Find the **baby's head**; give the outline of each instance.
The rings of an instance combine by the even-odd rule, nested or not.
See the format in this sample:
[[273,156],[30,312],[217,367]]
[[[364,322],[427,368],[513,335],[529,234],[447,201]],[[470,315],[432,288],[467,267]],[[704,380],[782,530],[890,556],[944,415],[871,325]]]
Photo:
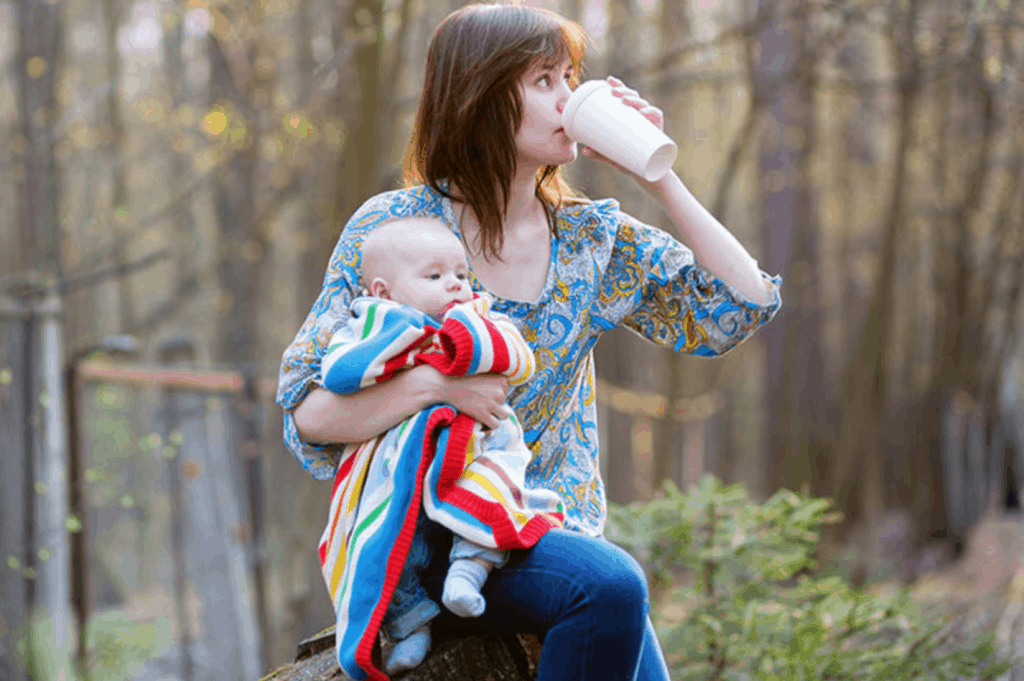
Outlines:
[[465,302],[472,299],[473,295],[468,279],[468,265],[465,251],[459,239],[440,221],[428,217],[385,224],[373,231],[362,243],[360,275],[371,295],[407,305],[439,319],[452,302]]

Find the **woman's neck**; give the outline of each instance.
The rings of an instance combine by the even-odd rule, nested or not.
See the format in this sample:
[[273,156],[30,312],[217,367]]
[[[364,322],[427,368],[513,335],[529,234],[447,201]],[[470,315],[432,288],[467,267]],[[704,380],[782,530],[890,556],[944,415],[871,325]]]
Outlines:
[[[510,186],[506,214],[502,225],[504,234],[511,235],[525,228],[530,229],[541,215],[546,221],[546,214],[536,195],[536,177],[539,167],[521,168],[512,179]],[[463,219],[460,227],[468,245],[478,237],[479,223],[476,215],[469,215],[469,220]],[[457,185],[452,184],[448,189],[455,197],[462,197]],[[470,213],[473,209],[468,209],[465,213]]]
[[536,177],[539,169],[535,167],[527,167],[519,170],[511,181],[508,205],[504,227],[506,234],[516,231],[522,226],[531,224],[536,218],[538,210],[542,208],[536,195]]

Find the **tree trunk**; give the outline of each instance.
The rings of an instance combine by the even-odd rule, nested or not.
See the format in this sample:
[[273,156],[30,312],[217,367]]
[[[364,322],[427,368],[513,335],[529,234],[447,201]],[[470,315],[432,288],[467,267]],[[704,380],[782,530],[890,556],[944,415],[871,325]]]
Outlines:
[[[454,637],[438,631],[436,642],[431,652],[419,667],[394,677],[391,681],[448,681],[455,678],[461,681],[535,681],[542,643],[536,636],[520,634],[490,634],[479,636]],[[347,678],[341,671],[336,661],[334,643],[334,627],[299,644],[295,662],[278,669],[263,681],[333,681]]]
[[398,124],[396,109],[403,71],[409,50],[410,32],[412,25],[412,0],[402,0],[397,31],[392,41],[392,46],[386,55],[382,55],[383,71],[380,96],[380,106],[375,115],[380,122],[380,135],[376,155],[375,171],[368,193],[373,194],[382,191],[397,188],[394,179],[400,176],[391,166],[389,161],[392,157]]
[[[698,368],[691,362],[687,364],[684,357],[671,350],[661,349],[656,353],[667,381],[665,415],[652,423],[653,455],[653,489],[658,490],[665,480],[671,479],[678,484],[696,483],[696,480],[681,480],[682,430],[686,427],[697,427],[701,424],[689,424],[682,426],[673,419],[674,405],[684,393],[698,394],[708,387],[706,380],[692,380],[698,377],[690,373],[687,389],[683,388],[684,363],[694,369]],[[674,49],[690,37],[692,17],[684,3],[674,3],[664,2],[661,7],[659,24],[661,52]],[[671,111],[676,88],[667,70],[662,74],[657,87],[657,105],[664,110]],[[707,371],[700,371],[701,378],[706,378]],[[672,131],[667,129],[668,135],[673,136]]]
[[[636,500],[639,492],[636,477],[637,462],[633,455],[633,441],[634,419],[631,415],[608,410],[606,428],[607,437],[601,445],[601,456],[606,458],[606,496],[609,502],[623,504]],[[643,347],[645,343],[634,334],[620,328],[606,333],[597,344],[594,354],[598,371],[601,378],[623,387],[633,388],[643,380],[644,368],[639,360],[647,355],[648,348]],[[638,13],[634,0],[611,0],[608,7],[609,33],[618,37],[611,45],[604,71],[611,74],[621,73],[632,65],[631,61],[636,53]],[[584,177],[593,196],[623,196],[627,179],[616,171],[584,159],[578,162],[584,166]],[[638,87],[638,83],[626,83],[632,87]]]
[[[173,247],[176,252],[176,291],[169,300],[178,304],[192,291],[198,288],[197,274],[198,250],[196,244],[196,226],[190,202],[176,201],[172,210],[173,222]],[[187,5],[183,2],[177,2],[172,11],[173,21],[165,24],[163,40],[167,87],[172,111],[176,111],[190,100],[189,80],[185,76],[182,55],[183,25]],[[185,155],[188,143],[188,134],[182,130],[176,129],[171,131],[172,139],[169,162],[170,168],[169,187],[171,197],[181,196],[186,190],[189,183],[189,174]]]
[[[122,9],[121,0],[104,0],[103,5],[107,42],[107,69],[109,81],[107,96],[108,141],[107,156],[111,169],[111,198],[108,218],[115,246],[113,256],[115,265],[123,268],[129,261],[127,236],[131,219],[130,201],[127,179],[126,154],[127,134],[121,107],[121,56],[118,43]],[[117,327],[120,333],[126,333],[134,326],[135,314],[130,275],[125,274],[116,278],[109,286],[116,290]]]
[[[256,153],[259,122],[250,104],[254,98],[257,76],[249,66],[254,58],[246,47],[231,43],[232,37],[212,31],[208,41],[211,73],[211,92],[217,96],[211,105],[222,109],[227,117],[227,126],[221,135],[219,152],[228,158],[219,161],[220,166],[213,182],[214,206],[219,232],[217,241],[218,327],[213,355],[216,362],[253,366],[259,359],[259,273],[266,254],[266,243],[257,224],[255,200],[257,188],[258,157]],[[257,2],[249,5],[249,14],[259,13]]]
[[61,10],[64,5],[43,0],[22,0],[19,13],[19,50],[17,66],[19,96],[18,107],[22,134],[26,144],[22,159],[24,166],[24,181],[21,201],[22,217],[20,245],[26,267],[59,278],[63,275],[59,212],[61,202],[59,177],[55,153],[56,139],[55,123],[57,119],[56,85],[62,64],[63,26]]
[[384,0],[353,0],[346,24],[339,24],[336,31],[335,45],[345,44],[354,40],[359,42],[346,67],[350,73],[347,78],[343,77],[334,104],[335,111],[346,124],[346,143],[340,154],[335,170],[333,194],[328,203],[333,209],[328,212],[333,219],[325,223],[326,230],[321,236],[321,253],[330,254],[341,231],[354,211],[368,198],[376,180],[377,169],[383,156],[379,141],[385,124],[380,115],[383,91],[384,65],[383,20]]
[[887,370],[893,324],[898,238],[903,225],[904,196],[907,186],[907,160],[913,141],[912,128],[921,81],[920,64],[913,46],[913,27],[919,0],[911,0],[909,15],[899,18],[889,37],[899,83],[897,95],[898,119],[894,145],[896,163],[883,232],[879,272],[870,300],[865,320],[843,379],[842,419],[831,485],[840,510],[844,512],[848,521],[862,521],[881,514],[889,501],[885,494],[882,424],[889,401]]
[[[960,456],[960,452],[944,451],[942,447],[941,406],[959,389],[966,389],[973,397],[977,397],[976,367],[982,360],[973,344],[981,329],[968,325],[976,322],[969,297],[972,280],[978,274],[971,265],[971,224],[979,211],[987,181],[995,129],[994,103],[981,71],[983,32],[979,31],[971,39],[961,67],[951,73],[963,90],[948,87],[946,80],[940,80],[939,97],[944,119],[940,138],[954,137],[949,129],[947,107],[952,110],[953,99],[961,104],[966,121],[972,106],[980,113],[978,150],[966,172],[963,196],[955,207],[949,207],[950,218],[941,219],[937,230],[936,295],[941,302],[935,319],[934,360],[930,385],[925,399],[931,407],[915,436],[912,448],[914,465],[924,470],[913,475],[916,480],[931,480],[931,485],[915,496],[921,500],[917,510],[927,531],[926,537],[947,540],[956,547],[962,544],[963,537],[951,524],[948,509],[948,489],[943,476],[943,456]],[[950,147],[942,146],[940,150],[938,167],[935,172],[937,194],[944,198],[952,193],[945,164]],[[954,45],[961,41],[950,39]],[[948,92],[950,105],[945,101]]]
[[[767,408],[767,488],[769,492],[783,487],[798,488],[814,479],[811,464],[827,418],[828,394],[825,387],[822,348],[822,321],[816,240],[817,222],[811,186],[811,163],[815,134],[813,99],[815,57],[807,47],[808,13],[802,0],[793,7],[793,23],[784,26],[779,18],[762,27],[758,38],[761,54],[756,71],[754,100],[766,103],[766,131],[762,136],[758,167],[761,185],[762,234],[764,242],[762,268],[769,272],[782,272],[785,286],[783,309],[760,335],[767,347],[766,386]],[[779,3],[761,0],[758,10],[770,16]]]
[[[325,199],[333,190],[333,185],[323,172],[304,173],[300,193],[305,198],[300,207],[302,218],[302,266],[298,276],[298,296],[296,302],[300,309],[306,310],[310,307],[322,288],[326,264],[325,248],[333,249],[334,243],[327,244],[332,235],[336,239],[334,220],[324,214]],[[299,94],[307,93],[310,100],[321,100],[323,95],[318,91],[321,83],[312,80],[317,68],[312,47],[319,12],[315,2],[302,2],[296,9],[296,40],[298,47],[298,71],[303,84],[298,89]],[[310,149],[311,163],[319,164],[322,160],[319,150]],[[347,146],[350,136],[343,130],[341,141],[342,149]],[[300,101],[295,104],[301,107],[306,106],[306,102]],[[338,70],[347,66],[343,64],[334,68]],[[322,81],[324,76],[318,74],[317,80]]]

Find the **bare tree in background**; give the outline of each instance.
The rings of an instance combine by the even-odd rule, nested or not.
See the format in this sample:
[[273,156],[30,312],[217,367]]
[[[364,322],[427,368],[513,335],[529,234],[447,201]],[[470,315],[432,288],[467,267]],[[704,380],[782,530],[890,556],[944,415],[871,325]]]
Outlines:
[[[335,94],[335,109],[346,123],[348,141],[337,160],[335,171],[333,228],[326,240],[332,247],[340,230],[357,207],[369,196],[376,181],[380,156],[379,144],[385,123],[379,115],[384,93],[385,52],[383,38],[384,0],[354,0],[349,7],[347,21],[336,26],[335,44],[356,44],[347,66],[349,72]],[[324,248],[328,253],[332,248]]]
[[220,230],[218,241],[217,265],[219,329],[213,355],[217,361],[254,365],[258,359],[259,276],[266,256],[267,243],[262,224],[258,221],[257,205],[259,160],[257,154],[261,130],[260,112],[271,104],[269,94],[276,65],[262,38],[262,4],[253,2],[231,8],[235,16],[216,14],[208,43],[211,72],[211,105],[214,110],[222,110],[227,121],[220,152],[227,156],[220,163],[214,179],[214,207]]
[[[170,141],[168,152],[170,169],[169,186],[173,204],[170,210],[172,229],[172,241],[176,255],[176,277],[174,292],[157,313],[161,319],[146,319],[145,328],[151,328],[156,321],[173,317],[186,301],[194,298],[199,288],[199,272],[196,222],[191,202],[184,198],[190,190],[191,179],[187,154],[193,145],[189,131],[179,124],[169,131]],[[194,91],[186,74],[182,51],[184,34],[183,27],[187,6],[184,2],[177,0],[169,12],[170,21],[165,22],[163,39],[164,57],[164,73],[169,109],[176,113],[193,102]]]
[[[122,56],[118,46],[120,28],[123,10],[122,0],[102,0],[106,31],[106,50],[108,79],[106,116],[107,128],[107,155],[111,170],[111,186],[110,207],[107,220],[111,228],[114,246],[113,259],[117,266],[124,267],[129,262],[127,233],[131,212],[128,179],[127,131],[122,111],[121,64]],[[119,276],[110,285],[117,290],[119,329],[125,333],[133,327],[135,319],[134,301],[132,295],[131,276]]]
[[[616,503],[629,503],[637,498],[635,466],[632,443],[634,424],[631,416],[612,411],[607,414],[607,441],[603,444],[607,458],[606,494],[609,501]],[[634,349],[646,343],[623,329],[614,329],[603,336],[593,352],[600,377],[617,385],[631,388],[644,383],[643,368]],[[635,0],[608,0],[608,33],[617,37],[609,46],[605,71],[610,74],[620,74],[633,67],[637,52],[637,28],[639,11]],[[625,182],[605,168],[583,158],[581,164],[594,165],[592,187],[587,187],[596,197],[607,196],[624,197]]]
[[897,240],[905,224],[904,213],[908,181],[907,172],[907,157],[912,147],[912,127],[922,83],[921,61],[914,42],[914,27],[920,8],[920,0],[911,0],[905,12],[894,8],[888,38],[897,76],[896,97],[896,132],[892,188],[885,210],[879,272],[870,298],[864,323],[857,335],[843,379],[842,416],[832,479],[832,488],[841,510],[853,521],[878,517],[887,507],[882,425],[888,405],[889,391],[887,371],[894,321]]
[[19,38],[17,66],[19,99],[18,108],[25,148],[21,158],[24,168],[24,180],[21,201],[21,230],[20,245],[23,267],[61,277],[63,272],[59,207],[61,203],[60,183],[55,153],[56,141],[55,124],[58,112],[55,94],[62,63],[63,30],[61,5],[40,0],[22,0],[19,15]]
[[816,137],[814,96],[817,56],[811,43],[811,16],[805,0],[760,0],[757,13],[774,18],[758,28],[759,59],[756,68],[754,101],[765,103],[765,125],[760,144],[759,162],[761,215],[764,260],[761,268],[783,275],[785,304],[776,319],[760,333],[767,347],[766,402],[768,490],[814,482],[811,461],[820,457],[828,403],[824,380],[820,291],[818,279],[817,222],[810,166]]
[[[653,484],[656,490],[666,479],[678,480],[682,446],[681,429],[685,427],[698,427],[699,423],[681,427],[674,420],[674,405],[685,392],[691,397],[707,389],[706,375],[712,368],[707,361],[687,359],[671,349],[659,349],[658,354],[667,382],[665,414],[653,424]],[[692,21],[687,3],[663,2],[659,10],[659,27],[662,53],[676,49],[692,37],[691,25]],[[664,69],[660,75],[656,88],[657,105],[664,110],[672,110],[673,100],[679,95],[670,69]]]

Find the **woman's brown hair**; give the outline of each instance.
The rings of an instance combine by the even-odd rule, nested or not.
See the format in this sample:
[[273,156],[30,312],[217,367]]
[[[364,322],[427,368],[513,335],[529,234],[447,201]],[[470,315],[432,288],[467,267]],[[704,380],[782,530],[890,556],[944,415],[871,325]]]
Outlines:
[[[553,69],[569,58],[571,65],[570,87],[574,89],[580,81],[585,35],[581,27],[550,11],[519,6],[474,4],[462,8],[447,16],[435,29],[428,51],[423,89],[404,163],[405,186],[426,184],[438,192],[473,209],[479,221],[484,257],[498,256],[503,244],[502,227],[516,164],[515,136],[523,118],[523,103],[519,85],[520,77],[537,64]],[[561,176],[560,166],[554,165],[539,169],[535,192],[548,209],[550,229],[555,230],[554,212],[567,199],[578,195]],[[443,178],[455,184],[462,196],[455,197],[438,185]]]

